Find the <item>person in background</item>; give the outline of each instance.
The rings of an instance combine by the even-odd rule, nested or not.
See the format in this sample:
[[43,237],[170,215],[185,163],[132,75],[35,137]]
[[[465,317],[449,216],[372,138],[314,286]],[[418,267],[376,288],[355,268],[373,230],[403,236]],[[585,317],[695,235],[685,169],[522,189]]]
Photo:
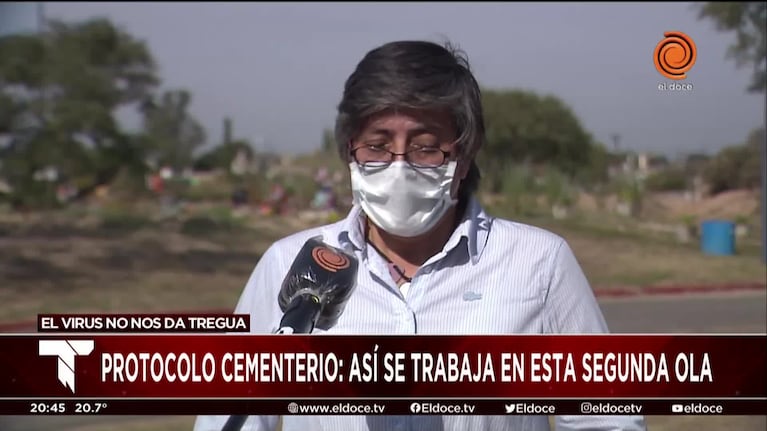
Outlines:
[[332,209],[331,205],[332,201],[332,182],[327,168],[323,167],[317,170],[318,171],[314,178],[316,186],[316,191],[310,206],[315,210],[328,211]]
[[[344,220],[293,234],[274,243],[258,262],[239,300],[235,312],[251,314],[251,331],[268,335],[276,329],[282,315],[277,300],[280,285],[294,257],[307,239],[320,234],[328,244],[352,251],[360,261],[356,289],[335,327],[320,332],[330,334],[584,334],[609,332],[591,288],[566,240],[546,230],[488,215],[475,196],[481,175],[475,160],[486,138],[480,90],[463,53],[451,47],[423,41],[396,41],[380,46],[367,53],[347,80],[338,109],[335,132],[339,153],[349,168],[354,205]],[[282,431],[335,431],[379,430],[442,431],[549,431],[549,417],[516,415],[490,416],[290,416],[282,417]],[[642,416],[559,416],[554,419],[557,430],[646,430]],[[276,430],[280,416],[249,417],[243,431]],[[219,431],[227,418],[199,416],[195,431]]]
[[233,209],[240,209],[248,204],[249,195],[247,190],[243,184],[237,184],[233,190],[231,197],[231,201]]
[[329,181],[330,177],[328,170],[326,167],[322,167],[320,168],[319,168],[315,176],[315,181],[319,187],[323,185],[328,181]]
[[287,190],[278,182],[274,182],[271,187],[268,195],[265,201],[260,206],[262,215],[268,215],[281,214],[284,205],[287,198]]

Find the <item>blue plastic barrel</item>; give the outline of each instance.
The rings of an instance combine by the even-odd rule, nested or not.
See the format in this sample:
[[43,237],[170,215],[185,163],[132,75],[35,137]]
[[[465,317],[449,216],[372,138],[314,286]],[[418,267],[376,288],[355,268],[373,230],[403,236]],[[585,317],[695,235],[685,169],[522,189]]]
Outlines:
[[702,223],[701,228],[701,248],[703,253],[711,255],[728,256],[735,254],[735,223],[724,220],[707,220]]

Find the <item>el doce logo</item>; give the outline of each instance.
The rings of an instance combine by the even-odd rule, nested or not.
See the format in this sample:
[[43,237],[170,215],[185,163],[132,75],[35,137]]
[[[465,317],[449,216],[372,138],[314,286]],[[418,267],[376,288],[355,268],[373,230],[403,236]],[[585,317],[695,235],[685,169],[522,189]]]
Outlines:
[[687,78],[687,73],[694,66],[697,56],[697,50],[694,41],[689,36],[684,33],[676,31],[664,32],[664,38],[657,45],[654,52],[654,63],[656,68],[660,74],[667,78],[675,80],[682,80]]

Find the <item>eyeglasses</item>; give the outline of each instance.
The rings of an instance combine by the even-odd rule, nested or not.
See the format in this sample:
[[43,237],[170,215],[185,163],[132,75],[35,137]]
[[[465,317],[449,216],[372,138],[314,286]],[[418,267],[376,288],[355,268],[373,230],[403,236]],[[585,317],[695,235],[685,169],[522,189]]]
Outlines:
[[404,156],[405,161],[412,166],[416,168],[434,168],[443,165],[449,156],[450,152],[432,147],[419,147],[413,148],[403,153],[394,153],[380,146],[362,146],[352,150],[351,154],[356,163],[366,168],[381,168],[388,167],[393,161],[395,156]]

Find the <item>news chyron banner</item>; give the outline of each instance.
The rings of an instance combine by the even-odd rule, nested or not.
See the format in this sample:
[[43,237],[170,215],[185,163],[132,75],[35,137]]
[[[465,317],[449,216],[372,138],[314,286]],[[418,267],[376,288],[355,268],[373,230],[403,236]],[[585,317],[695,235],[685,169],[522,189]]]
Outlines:
[[584,335],[432,336],[250,335],[248,315],[40,315],[37,333],[0,335],[0,415],[153,415],[244,414],[248,415],[335,414],[397,415],[404,414],[523,415],[530,414],[669,415],[678,414],[747,415],[767,412],[767,346],[765,335]]

